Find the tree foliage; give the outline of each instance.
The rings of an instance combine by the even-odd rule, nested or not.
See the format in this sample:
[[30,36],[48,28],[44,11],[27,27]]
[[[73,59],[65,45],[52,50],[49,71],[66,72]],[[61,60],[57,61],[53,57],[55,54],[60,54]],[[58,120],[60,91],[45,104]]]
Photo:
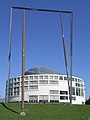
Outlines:
[[90,106],[90,97],[86,100],[85,104],[89,104]]

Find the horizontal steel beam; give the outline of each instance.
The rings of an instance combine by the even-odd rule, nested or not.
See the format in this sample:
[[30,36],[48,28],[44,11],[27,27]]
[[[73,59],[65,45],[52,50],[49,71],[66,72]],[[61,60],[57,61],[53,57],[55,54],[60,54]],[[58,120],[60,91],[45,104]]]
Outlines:
[[18,7],[12,6],[13,9],[19,9],[23,10],[21,9],[30,10],[37,11],[48,12],[52,12],[61,13],[59,12],[64,13],[70,13],[68,14],[72,13],[72,11],[68,11],[58,10],[53,10],[45,9],[33,8],[20,7]]

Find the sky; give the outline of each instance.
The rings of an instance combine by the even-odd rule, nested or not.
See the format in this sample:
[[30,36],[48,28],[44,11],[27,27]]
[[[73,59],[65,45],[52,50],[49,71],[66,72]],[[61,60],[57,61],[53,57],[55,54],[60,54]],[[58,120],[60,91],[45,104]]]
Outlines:
[[[75,76],[79,77],[83,79],[85,83],[86,97],[87,99],[90,95],[90,79],[89,81],[90,75],[90,57],[89,53],[90,49],[90,12],[89,14],[90,8],[90,1],[88,0],[78,0],[80,1],[72,0],[0,0],[0,96],[3,97],[5,96],[5,89],[6,81],[8,78],[8,53],[9,45],[10,23],[10,10],[11,6],[31,7],[32,8],[52,9],[57,10],[69,10],[73,12],[73,57],[72,72],[73,76]],[[25,71],[33,67],[38,66],[43,66],[51,68],[60,72],[61,73],[66,74],[65,69],[62,41],[61,36],[60,15],[59,13],[51,13],[41,12],[31,11],[27,11],[26,14],[26,31],[25,52]],[[12,37],[12,44],[11,65],[11,78],[14,77],[21,75],[21,56],[22,24],[22,11],[20,10],[13,10],[13,16]],[[70,59],[69,48],[70,40],[69,15],[65,14],[62,15],[65,37],[67,53],[68,67],[68,71],[70,74]]]

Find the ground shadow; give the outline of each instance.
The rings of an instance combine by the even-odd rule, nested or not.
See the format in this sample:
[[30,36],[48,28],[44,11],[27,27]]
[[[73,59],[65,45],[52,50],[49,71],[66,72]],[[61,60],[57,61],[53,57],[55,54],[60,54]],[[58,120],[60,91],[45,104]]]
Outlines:
[[12,109],[3,103],[0,104],[4,106],[3,107],[10,111],[14,112],[15,113],[20,114],[20,113]]

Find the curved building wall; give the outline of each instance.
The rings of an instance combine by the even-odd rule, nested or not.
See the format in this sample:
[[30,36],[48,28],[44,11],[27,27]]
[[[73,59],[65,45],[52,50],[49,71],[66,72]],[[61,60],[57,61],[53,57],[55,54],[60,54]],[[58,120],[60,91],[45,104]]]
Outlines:
[[[68,103],[70,102],[69,97],[68,83],[66,75],[54,74],[33,74],[29,75],[25,75],[24,86],[24,92],[25,96],[24,100],[28,102],[53,102]],[[84,82],[81,78],[75,77],[73,75],[72,80],[72,104],[85,104],[85,91]],[[21,88],[22,84],[21,80],[21,76],[15,78],[13,78],[9,80],[9,102],[13,102],[17,101],[20,102],[21,100]],[[6,82],[6,103],[7,101],[7,80]]]

